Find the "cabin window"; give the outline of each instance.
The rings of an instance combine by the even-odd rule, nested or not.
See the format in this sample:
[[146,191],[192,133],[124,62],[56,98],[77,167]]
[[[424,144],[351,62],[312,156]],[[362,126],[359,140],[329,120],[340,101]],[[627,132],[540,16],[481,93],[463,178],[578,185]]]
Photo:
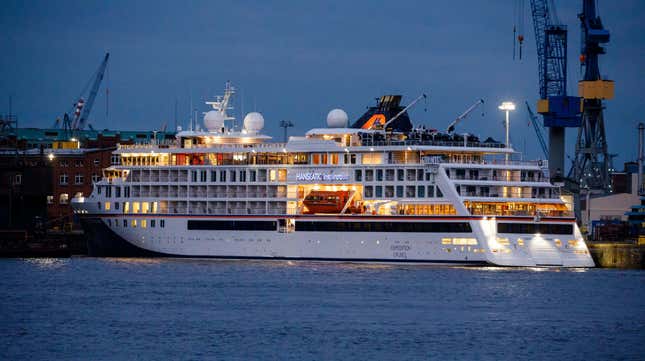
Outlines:
[[394,169],[386,169],[386,181],[394,181],[395,175],[395,173]]
[[401,185],[397,186],[396,187],[396,197],[401,198],[403,197],[403,186],[399,186]]
[[424,170],[422,169],[417,169],[417,179],[418,181],[422,181],[424,178]]
[[191,181],[193,182],[197,182],[197,171],[191,171]]
[[379,198],[383,196],[383,187],[381,186],[376,186],[375,189],[375,195],[378,199]]
[[200,176],[200,181],[202,182],[206,182],[207,180],[207,171],[201,171]]
[[116,186],[115,189],[115,197],[118,198],[121,196],[121,187]]
[[404,170],[402,169],[398,169],[397,172],[397,180],[400,181],[404,181]]
[[217,180],[217,172],[215,171],[211,171],[210,174],[210,182],[216,182]]
[[356,154],[352,153],[353,154],[344,154],[344,163],[347,164],[356,164]]
[[362,181],[362,170],[358,169],[356,169],[355,172],[355,181]]
[[226,173],[228,173],[224,170],[223,170],[219,172],[220,176],[220,182],[226,182]]
[[241,170],[240,172],[240,176],[239,178],[240,182],[246,182],[246,172],[245,170]]
[[394,197],[394,186],[386,186],[385,189],[385,196],[386,198],[390,198]]
[[256,182],[256,173],[258,173],[254,170],[250,170],[252,171],[249,171],[249,178],[250,182]]
[[409,181],[414,181],[416,178],[416,169],[408,169],[407,171],[407,175],[406,180]]
[[406,186],[406,190],[405,193],[407,198],[414,198],[415,196],[415,186]]
[[153,220],[150,220],[150,226],[151,228],[155,228],[156,224],[156,220],[155,219],[151,219]]
[[365,192],[365,198],[372,198],[373,196],[373,187],[371,186],[366,186],[365,189],[364,194]]
[[366,181],[370,182],[374,180],[374,170],[370,169],[366,169],[368,170],[365,170],[365,181]]
[[336,165],[339,163],[339,157],[338,153],[332,153],[331,156],[331,164]]
[[105,210],[108,211],[111,209],[111,203],[109,202],[105,202],[104,207]]
[[69,198],[69,197],[68,193],[61,193],[59,199],[59,204],[68,204]]
[[160,226],[161,228],[165,228],[165,220],[161,219],[163,220],[160,220]]
[[376,172],[376,181],[383,181],[383,169],[377,169]]
[[425,186],[418,186],[417,189],[417,197],[422,198],[426,197],[425,196]]

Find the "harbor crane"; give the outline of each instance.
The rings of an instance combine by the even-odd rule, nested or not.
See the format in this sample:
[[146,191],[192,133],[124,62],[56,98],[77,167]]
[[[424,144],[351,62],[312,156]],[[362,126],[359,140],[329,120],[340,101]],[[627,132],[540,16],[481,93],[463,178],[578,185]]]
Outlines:
[[599,55],[605,54],[605,49],[602,45],[610,42],[610,32],[604,28],[601,20],[597,13],[595,0],[583,0],[583,11],[578,15],[581,24],[582,38],[582,46],[580,58],[581,65],[584,70],[584,77],[578,84],[578,94],[583,100],[583,106],[582,123],[578,133],[575,151],[575,159],[571,169],[572,177],[579,185],[580,189],[584,189],[594,193],[605,193],[611,191],[609,172],[611,158],[608,152],[603,112],[604,106],[602,101],[614,98],[614,81],[602,79],[599,68]]
[[[106,53],[104,58],[99,67],[93,76],[94,80],[92,83],[87,101],[81,95],[78,101],[74,104],[73,117],[71,120],[68,113],[64,113],[62,125],[65,130],[75,131],[76,130],[83,130],[86,125],[92,128],[88,123],[89,116],[98,93],[98,90],[103,79],[107,66],[110,54]],[[57,118],[54,127],[57,128],[61,126],[60,118]],[[87,88],[87,84],[81,93],[84,94]]]
[[529,103],[525,102],[529,116],[530,121],[534,129],[544,155],[548,160],[549,156],[549,151],[547,147],[545,139],[541,129],[539,125],[538,118],[534,113],[530,107]]
[[552,177],[557,174],[562,174],[564,169],[565,147],[565,127],[580,127],[581,123],[580,108],[581,98],[567,95],[567,27],[559,23],[552,0],[530,0],[538,60],[539,86],[540,98],[537,103],[537,112],[541,114],[543,119],[543,125],[549,129],[548,157],[549,171]]
[[460,122],[465,118],[481,104],[485,104],[483,99],[479,99],[465,111],[454,120],[447,128],[447,133],[452,133],[459,122]]

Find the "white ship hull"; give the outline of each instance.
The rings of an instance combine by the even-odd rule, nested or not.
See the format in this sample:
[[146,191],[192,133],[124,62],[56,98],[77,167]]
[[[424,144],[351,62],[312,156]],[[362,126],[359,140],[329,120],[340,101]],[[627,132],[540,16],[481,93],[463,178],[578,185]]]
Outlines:
[[[443,264],[518,266],[524,267],[547,266],[572,267],[594,267],[593,262],[576,226],[571,221],[575,234],[567,235],[557,234],[499,234],[489,232],[497,220],[454,218],[470,224],[471,231],[455,233],[427,232],[359,232],[297,231],[285,232],[278,227],[274,230],[187,230],[187,222],[191,220],[238,221],[243,219],[247,222],[276,222],[276,217],[253,217],[175,216],[164,218],[164,227],[150,228],[150,221],[157,217],[102,217],[97,215],[86,217],[84,222],[90,238],[89,243],[91,254],[99,256],[143,256],[277,259],[376,262],[432,263]],[[295,222],[317,220],[337,223],[337,217],[302,217]],[[417,219],[425,223],[442,223],[448,220]],[[139,227],[131,227],[132,220],[138,220]],[[568,244],[570,240],[578,240],[575,247]],[[142,220],[147,220],[146,229],[140,226]],[[500,238],[509,242],[503,245],[498,242]],[[348,221],[359,221],[354,217],[349,217]],[[406,223],[409,219],[392,221]],[[465,240],[472,244],[460,244]],[[123,227],[124,222],[129,226]]]

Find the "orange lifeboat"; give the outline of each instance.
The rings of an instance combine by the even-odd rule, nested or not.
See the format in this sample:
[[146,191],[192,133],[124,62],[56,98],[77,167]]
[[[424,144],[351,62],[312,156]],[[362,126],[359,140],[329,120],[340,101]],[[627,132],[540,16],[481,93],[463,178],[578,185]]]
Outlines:
[[302,213],[309,214],[320,213],[331,214],[340,213],[345,206],[349,198],[349,191],[317,191],[313,190],[307,195],[302,203],[306,206],[306,210]]

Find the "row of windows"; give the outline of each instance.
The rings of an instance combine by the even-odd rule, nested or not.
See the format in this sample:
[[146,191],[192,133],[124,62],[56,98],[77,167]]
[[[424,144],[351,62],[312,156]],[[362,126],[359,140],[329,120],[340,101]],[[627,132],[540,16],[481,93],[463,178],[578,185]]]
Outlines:
[[[98,186],[97,189],[97,193],[100,194],[102,193],[102,189],[105,188],[105,196],[108,198],[112,197],[112,191],[114,188],[114,193],[116,198],[120,198],[121,196],[121,192],[122,188],[118,186]],[[129,198],[130,196],[130,188],[129,186],[125,186],[124,188],[123,186],[123,197],[125,198]]]
[[[59,161],[59,166],[62,167],[69,167],[70,163],[69,160],[64,159]],[[84,162],[82,159],[78,159],[74,161],[75,168],[76,167],[82,167],[84,166]],[[96,157],[93,161],[94,166],[100,166],[100,160]]]
[[334,232],[407,232],[430,233],[467,233],[472,232],[471,225],[467,222],[348,222],[310,221],[296,221],[296,231],[311,231]]
[[380,198],[382,197],[391,198],[395,197],[400,198],[406,197],[407,198],[424,198],[443,197],[443,193],[438,186],[431,185],[427,186],[419,185],[421,186],[404,186],[400,185],[394,186],[364,186],[364,198]]
[[274,182],[278,180],[282,182],[286,181],[286,170],[284,169],[274,170],[276,169],[266,170],[261,170],[213,170],[209,172],[205,170],[197,171],[191,171],[191,182],[243,182],[264,182],[269,181]]
[[569,235],[573,233],[573,224],[561,224],[529,223],[497,223],[497,232],[500,233],[532,234],[565,234]]
[[421,168],[417,169],[379,169],[357,169],[354,171],[355,181],[363,181],[363,178],[366,182],[375,181],[424,181],[422,180],[430,181],[434,181],[434,174],[430,172],[425,173],[424,169]]
[[[107,222],[110,227],[114,224],[115,227],[119,227],[120,223],[122,224],[122,227],[126,228],[130,225],[133,228],[139,227],[144,228],[150,227],[151,228],[156,228],[157,224],[157,219],[139,219],[141,220],[134,219],[130,220],[124,219],[120,222],[116,218],[114,221],[108,218]],[[158,223],[160,228],[165,228],[165,219],[160,219]]]
[[256,231],[276,231],[276,221],[251,221],[229,220],[187,220],[187,230],[233,230]]
[[[64,173],[59,176],[59,184],[61,185],[65,185],[69,184],[69,178],[68,174]],[[74,180],[75,184],[83,184],[84,182],[84,175],[80,173],[78,173],[74,176]],[[92,176],[92,182],[97,182],[100,180],[100,176],[98,174],[94,173]]]

